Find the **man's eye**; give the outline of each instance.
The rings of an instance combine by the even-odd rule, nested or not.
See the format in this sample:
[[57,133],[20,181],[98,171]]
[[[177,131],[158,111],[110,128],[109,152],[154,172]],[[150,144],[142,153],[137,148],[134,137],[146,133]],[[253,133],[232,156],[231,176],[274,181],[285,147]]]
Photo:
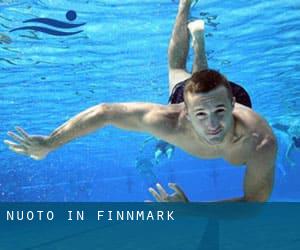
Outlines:
[[207,114],[203,112],[200,112],[195,115],[200,116],[205,116]]
[[216,110],[216,113],[221,114],[219,113],[224,113],[226,111],[223,109],[220,109]]

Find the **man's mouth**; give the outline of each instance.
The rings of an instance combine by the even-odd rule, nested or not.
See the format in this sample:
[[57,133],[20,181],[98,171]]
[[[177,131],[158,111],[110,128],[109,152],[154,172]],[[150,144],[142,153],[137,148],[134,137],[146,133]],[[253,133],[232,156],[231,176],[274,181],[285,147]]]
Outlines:
[[208,131],[208,135],[215,135],[219,134],[222,130],[222,128],[220,127],[214,130],[210,130]]

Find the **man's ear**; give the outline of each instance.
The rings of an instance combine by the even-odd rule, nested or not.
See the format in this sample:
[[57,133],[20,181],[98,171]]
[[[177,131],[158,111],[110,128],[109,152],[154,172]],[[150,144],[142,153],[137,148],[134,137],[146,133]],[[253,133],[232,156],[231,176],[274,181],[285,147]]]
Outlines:
[[233,108],[234,108],[236,101],[236,99],[233,95],[232,99],[232,103],[231,101],[232,107]]
[[188,121],[189,120],[190,122],[190,117],[188,112],[186,104],[185,103],[184,110],[184,114]]

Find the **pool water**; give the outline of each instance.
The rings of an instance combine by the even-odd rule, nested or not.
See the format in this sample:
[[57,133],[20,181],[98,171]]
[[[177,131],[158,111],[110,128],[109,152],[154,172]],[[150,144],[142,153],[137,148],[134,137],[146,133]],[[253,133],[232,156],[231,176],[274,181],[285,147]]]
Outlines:
[[[36,0],[32,1],[2,0],[0,4],[0,140],[8,139],[6,132],[19,125],[32,134],[49,134],[58,126],[77,113],[91,106],[104,102],[146,101],[165,104],[168,98],[167,47],[177,9],[178,1],[165,0],[81,1],[66,1]],[[149,135],[140,133],[127,132],[111,127],[107,127],[102,130],[76,140],[52,153],[44,160],[36,161],[13,153],[1,142],[0,147],[0,201],[141,201],[151,198],[146,188],[156,180],[165,186],[169,181],[178,183],[192,201],[206,201],[241,196],[244,167],[233,167],[222,160],[203,160],[195,158],[177,148],[173,158],[152,167],[153,176],[143,174],[134,164],[139,157],[152,158],[154,143],[151,139],[141,151],[142,145]],[[256,1],[237,1],[201,0],[192,10],[191,19],[204,19],[206,24],[206,49],[210,67],[220,70],[231,80],[243,84],[252,98],[253,108],[271,123],[299,124],[300,84],[300,36],[299,1]],[[285,169],[285,175],[277,168],[272,201],[300,201],[300,173],[299,152],[293,150],[292,155],[296,165],[290,168],[285,159],[285,153],[290,143],[290,136],[277,130],[280,137],[279,155],[277,163]],[[67,22],[66,14],[70,9],[77,13],[76,19],[70,22],[84,25],[70,30],[83,32],[68,36],[58,36],[37,31],[25,30],[9,31],[13,29],[36,24],[22,22],[34,18],[50,18]],[[192,56],[187,63],[191,68]]]

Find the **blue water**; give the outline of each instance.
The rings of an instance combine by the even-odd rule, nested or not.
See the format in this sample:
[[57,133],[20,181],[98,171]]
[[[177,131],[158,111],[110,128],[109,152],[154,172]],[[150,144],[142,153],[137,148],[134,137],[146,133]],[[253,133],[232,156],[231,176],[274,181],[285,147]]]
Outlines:
[[[58,126],[77,113],[93,105],[104,102],[145,101],[166,104],[168,96],[167,83],[167,47],[177,9],[177,1],[166,0],[80,1],[49,1],[44,0],[20,1],[8,0],[0,2],[0,65],[0,142],[9,137],[5,133],[18,125],[23,127],[31,134],[49,134]],[[254,109],[271,123],[282,122],[289,124],[299,121],[300,87],[299,61],[300,57],[300,1],[284,0],[251,1],[239,0],[235,1],[201,0],[192,11],[191,18],[203,18],[206,23],[206,47],[210,67],[220,70],[232,81],[242,83],[252,97]],[[148,180],[136,170],[135,163],[141,144],[150,135],[121,131],[111,126],[76,140],[52,153],[44,161],[36,161],[10,152],[4,144],[0,143],[0,201],[141,201],[151,198],[147,191]],[[160,165],[152,167],[158,181],[165,185],[170,181],[179,183],[191,201],[206,201],[241,196],[244,167],[233,167],[221,160],[199,160],[177,149],[172,160],[163,160]],[[284,165],[286,169],[285,177],[277,168],[274,190],[271,200],[300,200],[300,173],[299,152],[291,152],[297,166],[290,168],[283,157],[290,142],[289,136],[282,134],[278,164]],[[66,37],[59,37],[32,31],[8,31],[25,25],[22,21],[33,18],[45,17],[66,21],[65,15],[68,10],[76,10],[77,18],[73,23],[86,23],[79,34]],[[151,157],[152,144],[148,143],[144,153]],[[11,41],[5,40],[3,36],[9,36]]]

